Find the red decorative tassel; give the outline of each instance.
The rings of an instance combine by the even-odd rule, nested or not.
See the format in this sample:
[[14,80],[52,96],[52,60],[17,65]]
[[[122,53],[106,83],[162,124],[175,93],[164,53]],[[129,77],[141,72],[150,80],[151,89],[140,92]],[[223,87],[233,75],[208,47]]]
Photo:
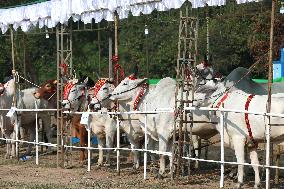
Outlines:
[[135,112],[137,109],[139,104],[147,89],[149,85],[148,83],[144,83],[142,86],[142,87],[136,98],[134,102],[134,108],[133,108]]
[[68,94],[69,96],[70,91],[74,85],[72,82],[67,83],[64,87],[63,95],[63,99],[66,100],[68,99]]
[[[258,145],[257,141],[254,140],[250,125],[249,119],[248,117],[248,113],[245,113],[245,120],[249,136],[250,140],[254,143],[254,147],[257,148],[258,146]],[[245,106],[245,110],[248,111],[249,105],[252,99],[255,95],[251,94],[247,99]]]

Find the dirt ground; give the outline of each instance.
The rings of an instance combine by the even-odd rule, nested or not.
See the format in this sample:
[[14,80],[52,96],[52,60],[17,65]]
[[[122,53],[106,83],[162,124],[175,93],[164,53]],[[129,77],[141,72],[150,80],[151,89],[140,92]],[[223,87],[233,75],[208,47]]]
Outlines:
[[[91,171],[87,173],[87,167],[78,164],[78,152],[74,151],[72,154],[72,168],[68,169],[60,168],[56,168],[56,154],[46,155],[40,156],[39,166],[35,165],[35,158],[33,157],[27,161],[7,160],[4,159],[4,148],[1,148],[0,153],[0,189],[19,189],[17,188],[37,189],[43,188],[44,189],[56,188],[60,189],[95,188],[132,188],[175,189],[179,188],[188,189],[194,188],[199,189],[210,189],[219,188],[220,170],[220,165],[205,163],[201,163],[200,169],[197,171],[192,171],[192,175],[188,180],[186,176],[172,182],[169,175],[166,178],[160,179],[155,178],[155,175],[149,165],[147,173],[148,179],[143,181],[143,167],[136,171],[133,171],[131,164],[127,162],[126,153],[122,153],[123,157],[121,159],[121,174],[118,176],[116,172],[116,160],[115,153],[112,154],[114,165],[107,167],[98,167],[94,164],[97,160],[97,154],[93,152],[93,157]],[[252,169],[249,168],[245,177],[245,183],[244,188],[253,188],[254,177]],[[220,148],[215,146],[209,149],[209,158],[219,157]],[[233,188],[235,181],[226,174],[225,179],[225,188]],[[233,160],[233,152],[226,148],[226,160]],[[272,188],[284,188],[284,172],[282,172],[281,184],[277,186],[275,184]],[[262,186],[265,187],[265,171],[261,169]],[[229,166],[225,166],[225,172],[229,172],[233,167]]]

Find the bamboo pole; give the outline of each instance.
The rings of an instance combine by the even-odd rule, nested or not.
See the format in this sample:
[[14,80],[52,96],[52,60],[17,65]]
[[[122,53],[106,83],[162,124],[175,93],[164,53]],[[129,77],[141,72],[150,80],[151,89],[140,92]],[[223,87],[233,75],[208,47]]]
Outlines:
[[[270,112],[271,110],[271,93],[272,75],[272,66],[273,48],[273,40],[274,30],[275,4],[275,0],[272,0],[271,20],[270,33],[269,55],[269,64],[268,83],[268,95],[267,108],[267,112]],[[269,119],[269,123],[266,127],[266,166],[269,166],[270,164],[270,116]],[[269,189],[270,187],[270,169],[268,168],[266,168],[266,189]]]
[[[14,33],[12,28],[10,28],[11,36],[10,34],[11,40],[11,48],[12,62],[12,66],[13,72],[12,70],[13,77],[15,81],[14,91],[13,102],[13,107],[17,107],[17,101],[16,97],[17,87],[16,68],[15,63],[15,59],[14,42]],[[16,140],[17,140],[18,140],[19,133],[18,116],[16,116],[15,123]],[[16,141],[15,147],[16,149],[16,156],[19,161],[19,143]],[[17,112],[16,113],[17,115]]]
[[[277,145],[276,148],[276,155],[275,153],[276,157],[276,161],[275,159],[276,165],[277,166],[279,167],[280,165],[280,161],[281,149],[280,145]],[[279,184],[280,171],[279,169],[275,169],[275,184]]]
[[[119,151],[120,145],[120,136],[119,119],[117,115],[117,149],[118,147],[117,152],[117,172],[119,176],[120,174],[120,149]],[[117,12],[115,12],[114,15],[115,36],[114,39],[115,37],[114,43],[115,41],[115,56],[118,56],[118,20],[119,20]],[[116,81],[116,87],[119,83],[119,75],[120,74],[116,73],[116,78],[117,76]],[[117,102],[118,106],[119,108],[119,105]]]
[[[98,57],[99,61],[98,59],[99,71],[99,76],[101,76],[101,47],[100,42],[101,44],[101,37],[99,29],[98,31],[98,53],[99,51]],[[100,27],[100,23],[98,23],[98,30]]]
[[[57,93],[56,91],[57,99],[57,120],[56,118],[57,122],[57,169],[59,166],[59,157],[60,135],[60,109],[59,111],[60,103],[60,87],[59,83],[57,85]],[[57,81],[60,81],[60,72],[59,68],[60,62],[59,45],[59,26],[57,26],[56,29],[56,34],[57,50]]]
[[113,73],[112,66],[113,68],[112,61],[112,47],[113,49],[112,44],[112,37],[109,37],[109,79],[113,78],[114,80],[113,75],[113,74],[112,71]]

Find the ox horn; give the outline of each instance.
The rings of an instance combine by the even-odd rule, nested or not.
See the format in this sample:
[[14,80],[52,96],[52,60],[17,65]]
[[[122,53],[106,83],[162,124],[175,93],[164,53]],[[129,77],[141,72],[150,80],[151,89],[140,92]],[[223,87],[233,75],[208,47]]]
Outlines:
[[55,85],[59,84],[58,83],[58,80],[54,80],[53,83]]

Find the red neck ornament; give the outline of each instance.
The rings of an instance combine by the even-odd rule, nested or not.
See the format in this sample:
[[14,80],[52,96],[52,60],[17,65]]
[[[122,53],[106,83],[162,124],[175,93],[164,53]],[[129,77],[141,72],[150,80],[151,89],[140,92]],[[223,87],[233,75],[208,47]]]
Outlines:
[[107,81],[106,79],[99,79],[96,83],[94,89],[94,96],[96,96],[99,91],[100,90],[102,86],[104,86]]
[[69,96],[70,91],[75,84],[74,84],[71,82],[68,83],[64,86],[63,99],[66,100],[68,99],[68,94]]
[[147,89],[149,85],[147,82],[145,83],[141,86],[141,89],[136,97],[135,101],[134,102],[134,108],[133,108],[135,112],[137,109],[139,104]]
[[131,75],[127,78],[131,80],[136,80],[138,78],[133,75]]

